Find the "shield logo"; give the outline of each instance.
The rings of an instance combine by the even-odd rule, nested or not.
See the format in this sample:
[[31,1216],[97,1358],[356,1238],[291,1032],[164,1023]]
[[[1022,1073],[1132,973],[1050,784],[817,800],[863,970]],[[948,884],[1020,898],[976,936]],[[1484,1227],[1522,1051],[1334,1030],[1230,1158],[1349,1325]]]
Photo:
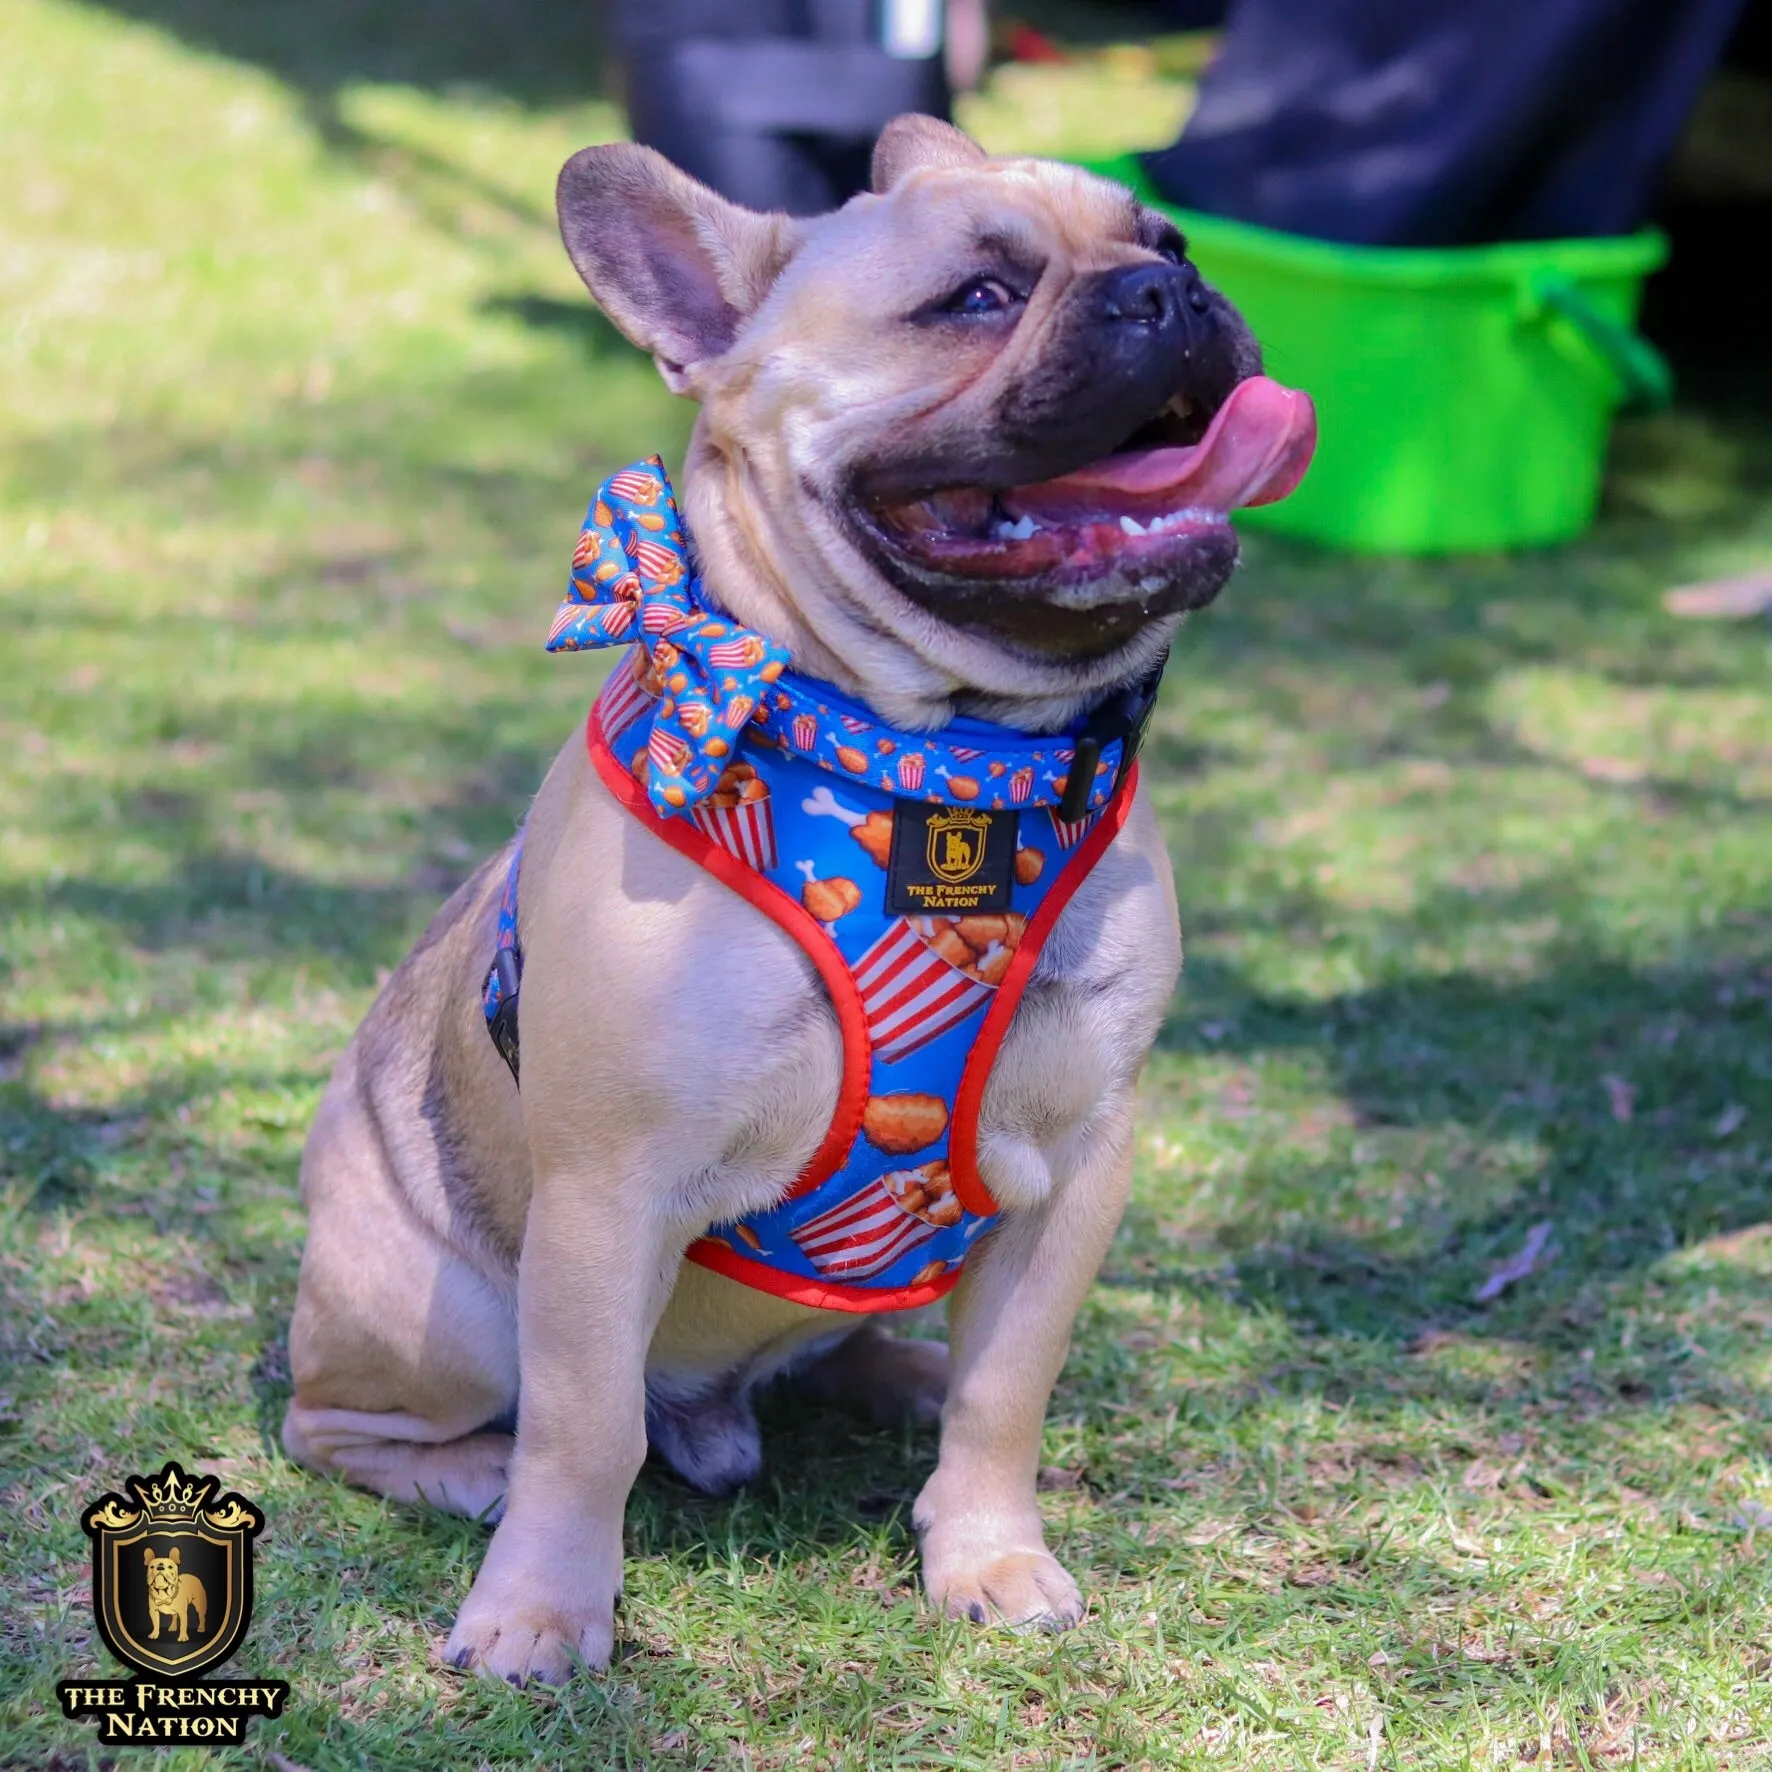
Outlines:
[[990,823],[990,814],[957,809],[933,812],[927,824],[926,860],[931,873],[939,880],[951,884],[964,882],[976,874],[984,862]]
[[250,1622],[252,1599],[252,1539],[265,1525],[259,1510],[236,1493],[217,1496],[218,1478],[189,1475],[171,1461],[158,1478],[128,1477],[129,1498],[112,1492],[86,1510],[81,1522],[92,1541],[92,1600],[98,1631],[109,1649],[125,1664],[143,1674],[194,1676],[226,1659],[241,1641]]

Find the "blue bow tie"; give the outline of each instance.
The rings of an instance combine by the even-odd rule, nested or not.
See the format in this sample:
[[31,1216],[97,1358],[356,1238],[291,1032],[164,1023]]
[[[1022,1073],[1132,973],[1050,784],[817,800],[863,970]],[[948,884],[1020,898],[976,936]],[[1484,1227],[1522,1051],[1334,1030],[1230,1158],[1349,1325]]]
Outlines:
[[790,660],[786,649],[706,608],[662,459],[654,455],[609,477],[592,502],[574,554],[568,594],[555,615],[546,643],[549,652],[576,651],[639,641],[648,659],[637,679],[657,700],[648,747],[647,784],[651,804],[664,817],[684,811],[712,794],[768,687],[779,678]]

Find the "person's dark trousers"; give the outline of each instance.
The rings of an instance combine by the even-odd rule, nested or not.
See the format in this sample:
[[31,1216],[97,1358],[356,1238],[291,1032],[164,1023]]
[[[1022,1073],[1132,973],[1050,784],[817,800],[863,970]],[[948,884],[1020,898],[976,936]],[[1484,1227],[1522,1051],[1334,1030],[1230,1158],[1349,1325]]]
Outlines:
[[1643,224],[1661,172],[1702,84],[1742,10],[1744,0],[1236,0],[1221,53],[1202,81],[1198,105],[1175,147],[1146,157],[1146,167],[1163,196],[1182,206],[1286,231],[1358,244],[1423,246],[1628,233]]

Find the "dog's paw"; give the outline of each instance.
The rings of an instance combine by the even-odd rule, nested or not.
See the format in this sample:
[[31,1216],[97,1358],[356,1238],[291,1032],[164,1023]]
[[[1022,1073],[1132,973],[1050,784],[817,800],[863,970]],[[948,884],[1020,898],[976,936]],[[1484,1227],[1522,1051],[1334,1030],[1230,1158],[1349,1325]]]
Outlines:
[[900,1340],[891,1344],[891,1354],[880,1366],[878,1387],[871,1402],[874,1418],[888,1425],[906,1419],[919,1426],[933,1426],[939,1423],[948,1388],[949,1353],[945,1344],[927,1341]]
[[613,1648],[613,1610],[601,1616],[572,1616],[537,1605],[497,1606],[480,1602],[477,1589],[469,1598],[443,1651],[444,1663],[461,1670],[473,1670],[520,1687],[533,1683],[558,1684],[567,1680],[579,1664],[595,1669],[607,1663]]
[[757,1478],[762,1468],[761,1435],[755,1415],[744,1397],[731,1392],[699,1397],[676,1398],[662,1393],[648,1396],[646,1420],[650,1447],[686,1482],[707,1495],[724,1495]]
[[907,1420],[921,1427],[939,1423],[948,1383],[948,1349],[939,1342],[899,1339],[871,1323],[851,1335],[804,1371],[800,1379],[804,1393],[884,1426],[895,1426]]
[[980,1624],[999,1623],[1020,1630],[1060,1631],[1073,1627],[1084,1617],[1085,1606],[1075,1581],[1057,1560],[1044,1550],[1021,1550],[999,1555],[972,1566],[941,1572],[926,1572],[926,1581],[932,1600],[949,1616]]

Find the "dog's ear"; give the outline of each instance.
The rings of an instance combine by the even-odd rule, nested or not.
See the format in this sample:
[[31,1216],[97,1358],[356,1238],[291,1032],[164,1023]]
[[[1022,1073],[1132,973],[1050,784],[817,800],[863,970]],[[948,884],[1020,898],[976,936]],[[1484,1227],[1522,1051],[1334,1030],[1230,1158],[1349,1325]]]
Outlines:
[[151,1546],[144,1545],[144,1564],[150,1566],[153,1562],[155,1558],[155,1552]]
[[690,392],[695,367],[727,351],[743,321],[761,302],[798,245],[798,234],[791,217],[743,210],[686,175],[655,151],[630,143],[581,149],[561,170],[556,192],[560,228],[568,254],[599,306],[630,340],[652,354],[673,392]]
[[879,136],[872,156],[871,177],[873,191],[883,195],[912,170],[927,168],[960,168],[976,165],[990,158],[982,147],[957,127],[929,115],[910,113],[892,119]]
[[170,1560],[176,1565],[180,1564],[181,1556],[180,1547],[174,1544],[167,1553]]

